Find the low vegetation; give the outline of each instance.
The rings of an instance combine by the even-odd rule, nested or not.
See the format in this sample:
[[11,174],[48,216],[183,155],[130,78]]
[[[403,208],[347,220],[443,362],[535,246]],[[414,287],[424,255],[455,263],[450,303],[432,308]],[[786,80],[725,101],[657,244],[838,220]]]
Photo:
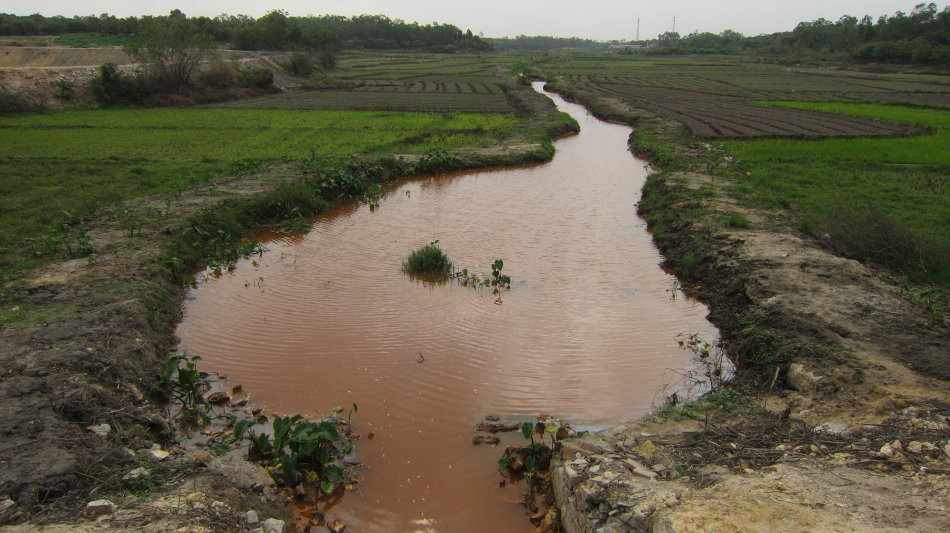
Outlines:
[[417,249],[412,252],[403,263],[402,268],[407,273],[431,276],[443,278],[447,278],[453,273],[453,264],[442,250],[438,246],[438,239]]
[[[112,109],[0,117],[0,158],[5,162],[0,169],[0,224],[6,229],[0,241],[3,258],[2,269],[8,273],[33,264],[58,250],[65,252],[64,243],[73,242],[72,256],[81,248],[76,241],[82,232],[71,229],[85,216],[92,215],[121,200],[165,192],[173,202],[184,190],[204,192],[212,201],[216,192],[205,184],[215,177],[259,169],[268,164],[294,160],[309,166],[334,165],[323,156],[332,153],[370,153],[385,159],[395,152],[425,154],[430,166],[451,157],[444,151],[465,146],[489,145],[516,133],[518,121],[513,115],[493,115],[311,111],[185,109]],[[167,217],[162,210],[140,209],[128,217],[133,237],[135,223],[158,224]],[[36,247],[48,234],[63,243]]]
[[735,183],[729,190],[743,202],[751,206],[773,208],[793,208],[800,218],[799,229],[813,236],[828,239],[837,251],[847,256],[883,265],[915,280],[950,285],[950,181],[950,155],[946,149],[950,142],[950,111],[903,106],[848,103],[785,103],[781,105],[916,124],[930,129],[933,133],[903,138],[799,141],[791,140],[762,140],[751,142],[729,142],[722,145],[735,159],[729,172]]

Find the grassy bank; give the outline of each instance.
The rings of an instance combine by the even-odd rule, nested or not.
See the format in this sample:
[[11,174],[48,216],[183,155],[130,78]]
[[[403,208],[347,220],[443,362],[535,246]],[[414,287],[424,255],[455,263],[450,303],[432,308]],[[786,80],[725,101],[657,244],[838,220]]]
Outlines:
[[192,109],[131,109],[123,110],[93,110],[0,117],[0,224],[6,229],[0,237],[1,269],[8,273],[37,264],[48,251],[25,239],[36,239],[51,233],[63,234],[83,216],[120,201],[160,193],[180,194],[185,189],[201,188],[208,179],[260,168],[266,164],[283,160],[311,160],[333,154],[368,153],[380,158],[393,153],[421,154],[465,147],[489,146],[517,135],[545,134],[511,114],[433,114],[429,113]]
[[751,207],[792,208],[799,219],[799,230],[816,237],[828,236],[838,251],[846,255],[880,264],[918,281],[950,285],[950,153],[950,111],[893,105],[783,102],[776,105],[863,116],[922,125],[932,129],[932,134],[901,138],[828,139],[808,141],[786,140],[727,141],[721,144],[734,158],[729,176],[736,182],[728,191]]

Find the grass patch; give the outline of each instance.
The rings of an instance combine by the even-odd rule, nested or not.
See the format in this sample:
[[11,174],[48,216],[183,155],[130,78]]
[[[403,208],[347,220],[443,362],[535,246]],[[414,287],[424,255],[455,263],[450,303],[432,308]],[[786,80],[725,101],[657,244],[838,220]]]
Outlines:
[[192,109],[110,109],[0,116],[0,224],[5,230],[0,237],[0,268],[8,273],[33,265],[35,256],[24,239],[42,237],[65,216],[73,220],[125,199],[197,187],[211,178],[257,169],[280,160],[314,160],[322,156],[351,153],[391,154],[396,153],[432,153],[467,146],[492,144],[517,132],[519,121],[514,115],[445,113]]
[[113,47],[125,46],[134,43],[134,38],[128,36],[112,35],[107,35],[94,32],[89,33],[77,33],[65,34],[57,36],[52,40],[53,44],[77,48]]
[[800,229],[817,236],[829,235],[840,253],[886,266],[913,279],[950,285],[950,172],[950,111],[893,105],[783,102],[778,105],[865,116],[893,121],[919,124],[932,129],[933,134],[901,138],[859,138],[806,141],[786,140],[730,141],[722,144],[735,157],[740,168],[749,174],[732,188],[743,203],[757,206],[797,208],[801,216]]
[[725,214],[720,215],[719,220],[722,225],[727,227],[747,229],[751,227],[751,223],[747,217],[740,213],[736,212],[730,212]]
[[438,241],[434,241],[413,251],[402,264],[402,270],[408,273],[431,276],[446,277],[450,276],[452,272],[453,264],[442,250],[438,246]]

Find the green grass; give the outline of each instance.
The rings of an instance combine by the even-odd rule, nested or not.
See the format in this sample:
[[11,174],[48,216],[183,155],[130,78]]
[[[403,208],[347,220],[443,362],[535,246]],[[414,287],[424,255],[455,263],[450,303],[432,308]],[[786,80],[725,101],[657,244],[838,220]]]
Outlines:
[[413,251],[403,263],[402,268],[406,273],[445,277],[451,276],[453,264],[441,249],[437,245],[438,241],[436,241]]
[[125,46],[134,43],[134,38],[125,36],[120,36],[106,35],[98,33],[75,33],[59,35],[52,40],[53,44],[78,48]]
[[0,116],[0,225],[5,229],[0,238],[0,256],[23,247],[22,239],[42,234],[67,211],[79,216],[122,200],[164,192],[230,172],[234,162],[257,160],[306,159],[313,155],[421,153],[475,145],[490,145],[515,133],[519,122],[514,115],[491,114],[327,111],[304,110],[148,109],[111,109]]
[[[886,120],[919,124],[934,129],[933,134],[902,138],[862,138],[803,141],[787,140],[731,141],[722,143],[748,176],[730,190],[748,205],[770,207],[792,207],[798,210],[802,219],[800,227],[813,233],[830,232],[828,224],[840,224],[844,217],[859,223],[887,221],[886,227],[873,226],[876,233],[892,232],[902,239],[917,239],[930,258],[924,272],[916,273],[931,281],[950,285],[950,266],[946,264],[950,241],[950,131],[950,111],[893,105],[782,102],[778,105],[873,117]],[[908,265],[897,268],[907,275],[914,273],[904,271]]]

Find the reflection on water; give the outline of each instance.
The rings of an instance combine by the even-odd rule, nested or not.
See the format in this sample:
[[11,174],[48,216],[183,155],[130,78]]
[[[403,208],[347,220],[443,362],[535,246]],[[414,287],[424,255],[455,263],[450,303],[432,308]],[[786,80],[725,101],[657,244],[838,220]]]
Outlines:
[[[472,429],[487,413],[528,418],[543,412],[571,421],[577,427],[600,427],[644,414],[690,358],[677,346],[676,335],[693,332],[712,341],[716,336],[702,304],[680,297],[671,300],[674,279],[659,268],[660,257],[635,210],[645,175],[644,165],[625,149],[630,128],[594,120],[582,107],[555,99],[581,123],[582,133],[559,141],[553,162],[529,167],[451,174],[402,182],[387,193],[376,211],[350,202],[317,218],[310,234],[293,238],[275,236],[263,257],[241,262],[233,272],[201,284],[191,295],[178,331],[184,351],[204,356],[204,364],[241,384],[272,412],[326,414],[335,406],[360,405],[354,420],[357,431],[376,435],[357,444],[365,482],[326,513],[350,525],[346,531],[530,531],[516,487],[499,487],[496,463],[503,449],[471,445]],[[513,284],[500,303],[490,290],[475,290],[453,283],[435,284],[409,278],[399,268],[410,251],[435,239],[457,267],[488,275],[492,261],[501,258]]]

